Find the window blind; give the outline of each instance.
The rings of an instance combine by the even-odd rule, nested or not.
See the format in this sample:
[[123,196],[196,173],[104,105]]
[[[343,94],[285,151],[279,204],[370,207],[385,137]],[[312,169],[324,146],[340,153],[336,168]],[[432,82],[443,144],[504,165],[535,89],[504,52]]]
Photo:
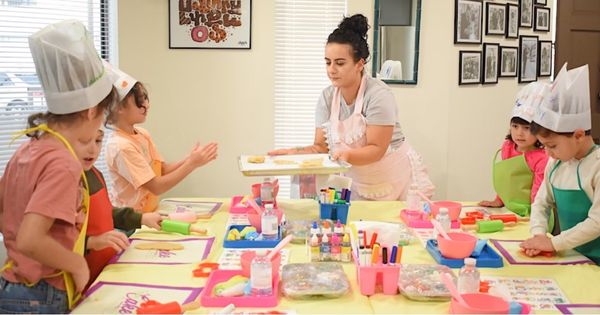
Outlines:
[[[276,0],[275,7],[275,70],[274,103],[274,148],[286,148],[313,144],[315,128],[314,118],[316,105],[321,91],[330,84],[326,74],[324,55],[325,44],[328,36],[337,26],[346,13],[346,0]],[[279,178],[280,186],[279,197],[290,198],[290,176],[283,176]]]
[[[68,19],[80,20],[87,28],[94,40],[95,46],[103,59],[115,61],[116,43],[114,39],[114,24],[116,18],[113,0],[0,0],[0,174],[3,174],[7,163],[14,152],[28,137],[24,136],[11,143],[13,135],[18,131],[27,128],[27,116],[37,112],[45,112],[47,109],[42,88],[35,72],[35,68],[28,44],[28,37],[32,34],[49,24]],[[102,154],[96,165],[105,173],[106,169]]]

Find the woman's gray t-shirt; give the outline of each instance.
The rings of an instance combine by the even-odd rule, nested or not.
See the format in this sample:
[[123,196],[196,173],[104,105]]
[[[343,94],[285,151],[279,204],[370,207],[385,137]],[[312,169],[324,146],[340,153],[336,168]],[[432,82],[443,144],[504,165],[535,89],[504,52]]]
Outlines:
[[[403,142],[405,138],[403,134],[398,120],[397,109],[397,105],[393,94],[387,85],[382,81],[369,76],[367,79],[363,105],[362,114],[366,119],[367,125],[375,125],[394,126],[394,129],[390,146],[393,149],[397,149]],[[322,128],[324,124],[329,121],[331,109],[331,105],[335,88],[332,85],[323,90],[316,106],[315,123],[316,128]],[[339,121],[349,118],[354,111],[355,104],[348,106],[343,97],[340,97],[341,101]]]

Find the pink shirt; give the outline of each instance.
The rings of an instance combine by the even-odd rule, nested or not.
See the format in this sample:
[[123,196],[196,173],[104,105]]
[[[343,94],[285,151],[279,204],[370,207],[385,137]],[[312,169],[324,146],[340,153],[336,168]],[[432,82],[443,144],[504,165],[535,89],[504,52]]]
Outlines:
[[142,209],[147,195],[152,193],[141,186],[156,177],[151,165],[153,159],[163,161],[162,157],[158,153],[156,147],[149,134],[144,128],[135,127],[136,135],[126,135],[121,131],[113,132],[107,142],[106,151],[106,159],[112,187],[110,194],[112,204],[117,207],[132,207],[138,211]]
[[[544,149],[536,149],[531,151],[525,152],[525,159],[527,164],[532,172],[534,176],[531,191],[531,203],[533,204],[536,195],[544,178],[544,171],[548,161],[548,157]],[[506,160],[506,159],[521,155],[524,153],[516,150],[516,143],[506,139],[502,146],[501,151],[501,156],[502,160]],[[497,199],[500,200],[500,199],[497,195]]]
[[[38,282],[41,278],[58,272],[58,270],[41,264],[35,260],[19,252],[16,247],[16,238],[25,213],[36,213],[55,220],[49,231],[49,235],[66,248],[71,251],[79,234],[84,217],[82,201],[83,191],[81,180],[82,166],[57,139],[48,137],[38,140],[34,139],[22,145],[15,153],[8,163],[0,184],[4,190],[3,203],[3,220],[2,231],[7,252],[8,259],[13,261],[14,265],[11,269],[5,270],[2,275],[7,280],[11,282]],[[64,284],[62,276],[45,279],[52,286],[64,290]]]

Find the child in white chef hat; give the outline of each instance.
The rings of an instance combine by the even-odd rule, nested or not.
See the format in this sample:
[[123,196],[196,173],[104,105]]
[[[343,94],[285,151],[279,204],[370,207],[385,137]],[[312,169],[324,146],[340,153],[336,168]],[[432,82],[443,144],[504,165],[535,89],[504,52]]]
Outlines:
[[[600,189],[600,153],[591,136],[591,120],[589,78],[589,71],[587,65],[568,71],[565,64],[548,90],[531,126],[531,130],[544,145],[550,158],[546,169],[544,181],[532,206],[530,231],[533,236],[520,244],[527,255],[534,256],[543,251],[559,251],[573,248],[599,265],[600,261],[600,193],[595,190]],[[560,233],[552,237],[547,235],[547,224],[552,208],[556,208]]]
[[21,133],[30,136],[31,140],[21,145],[11,158],[0,181],[0,221],[8,258],[2,269],[0,281],[0,313],[66,313],[77,301],[89,277],[88,265],[83,257],[89,202],[89,194],[82,166],[94,150],[96,133],[104,120],[105,114],[118,97],[112,85],[113,77],[104,66],[84,25],[78,21],[70,20],[49,25],[29,37],[29,44],[38,77],[43,88],[49,112],[31,115],[28,120],[30,128]]

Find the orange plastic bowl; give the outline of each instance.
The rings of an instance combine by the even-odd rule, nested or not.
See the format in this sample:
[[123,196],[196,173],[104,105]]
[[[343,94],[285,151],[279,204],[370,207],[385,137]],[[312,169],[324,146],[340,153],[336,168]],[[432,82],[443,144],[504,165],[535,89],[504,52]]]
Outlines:
[[[252,209],[247,212],[248,219],[251,225],[254,226],[259,233],[262,231],[261,226],[261,217],[256,211]],[[275,209],[274,209],[277,214],[278,218],[278,224],[281,224],[282,217],[283,215],[283,211],[279,208]]]
[[470,234],[459,232],[449,232],[447,233],[450,238],[450,240],[445,239],[442,235],[438,235],[437,240],[439,249],[442,255],[447,258],[454,259],[462,259],[470,256],[474,249],[477,242],[477,237]]
[[509,314],[509,303],[499,297],[488,294],[480,293],[470,293],[466,294],[460,294],[468,305],[461,305],[456,299],[452,298],[450,309],[450,313],[457,314]]
[[436,201],[432,203],[430,203],[431,213],[434,219],[435,218],[436,218],[440,208],[447,208],[450,219],[454,221],[454,220],[458,220],[462,209],[462,204],[457,202],[451,201]]

